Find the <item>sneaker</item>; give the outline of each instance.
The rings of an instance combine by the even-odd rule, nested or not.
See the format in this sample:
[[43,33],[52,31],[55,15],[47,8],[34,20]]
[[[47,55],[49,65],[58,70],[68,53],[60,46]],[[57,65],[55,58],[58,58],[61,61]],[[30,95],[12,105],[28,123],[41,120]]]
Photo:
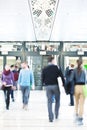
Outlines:
[[77,125],[83,125],[83,121],[82,123],[83,118],[81,117],[82,118],[78,118]]
[[12,98],[12,102],[15,102],[14,98]]
[[27,110],[28,110],[28,105],[25,105],[24,109]]
[[78,119],[78,114],[75,115],[74,123],[77,123]]
[[25,104],[24,103],[22,108],[24,109],[25,108]]

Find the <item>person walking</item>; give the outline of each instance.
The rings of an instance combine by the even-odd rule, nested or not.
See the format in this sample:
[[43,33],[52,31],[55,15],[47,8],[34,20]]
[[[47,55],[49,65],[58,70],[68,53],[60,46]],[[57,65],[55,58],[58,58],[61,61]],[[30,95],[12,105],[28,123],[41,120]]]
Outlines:
[[86,81],[86,72],[82,65],[83,62],[81,58],[80,57],[77,61],[77,66],[74,70],[74,74],[75,88],[75,94],[74,92],[75,98],[75,120],[78,125],[83,125],[83,117],[84,105],[85,97],[83,93],[83,85],[85,85]]
[[18,76],[19,74],[17,69],[19,68],[13,64],[10,66],[11,71],[13,72],[14,78],[13,87],[14,85],[15,89],[12,89],[11,92],[11,97],[13,103],[15,101],[14,94],[14,90],[17,90],[17,84]]
[[69,64],[69,65],[70,66],[66,67],[65,74],[65,82],[66,94],[68,95],[69,93],[70,97],[70,101],[69,106],[74,106],[74,86],[73,75],[74,65],[73,64]]
[[[57,78],[60,77],[62,78],[63,86],[65,82],[64,77],[60,69],[59,69],[57,65],[55,65],[55,58],[52,56],[51,55],[48,59],[48,64],[42,71],[42,84],[46,86],[46,90],[48,105],[48,110],[49,122],[53,122],[54,118],[54,114],[56,119],[57,119],[59,115],[60,100],[60,91]],[[52,103],[53,105],[52,101],[52,97],[55,96],[55,114],[53,113],[52,108]]]
[[14,65],[14,68],[12,72],[13,72],[14,76],[14,86],[16,87],[16,91],[18,89],[17,86],[18,82],[17,84],[18,80],[19,73],[18,70],[18,66]]
[[2,84],[4,88],[3,89],[5,98],[6,108],[8,110],[9,110],[10,100],[10,96],[11,88],[13,85],[14,77],[12,71],[10,70],[10,66],[9,65],[5,65],[5,68],[2,74],[1,81],[2,79]]
[[30,92],[30,85],[32,84],[33,86],[34,82],[34,78],[33,73],[28,67],[27,62],[23,62],[21,65],[22,69],[20,71],[18,79],[18,85],[19,85],[22,92],[22,99],[23,105],[23,109],[27,110],[28,109],[28,105]]

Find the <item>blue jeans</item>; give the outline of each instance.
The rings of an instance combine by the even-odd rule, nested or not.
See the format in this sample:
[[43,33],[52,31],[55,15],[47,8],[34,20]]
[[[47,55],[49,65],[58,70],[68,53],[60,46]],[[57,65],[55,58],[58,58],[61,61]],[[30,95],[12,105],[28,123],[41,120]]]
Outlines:
[[22,96],[22,100],[23,104],[27,105],[29,100],[30,91],[29,86],[21,86]]
[[74,95],[72,94],[70,94],[70,105],[73,106],[74,104]]
[[53,105],[52,101],[53,94],[55,97],[55,118],[58,118],[59,111],[60,103],[60,90],[58,89],[58,85],[48,85],[47,87],[46,85],[46,89],[48,104],[48,108],[49,120],[53,120],[54,118],[54,114],[52,110],[52,103]]
[[56,102],[55,101],[55,96],[53,95],[52,99],[52,103]]

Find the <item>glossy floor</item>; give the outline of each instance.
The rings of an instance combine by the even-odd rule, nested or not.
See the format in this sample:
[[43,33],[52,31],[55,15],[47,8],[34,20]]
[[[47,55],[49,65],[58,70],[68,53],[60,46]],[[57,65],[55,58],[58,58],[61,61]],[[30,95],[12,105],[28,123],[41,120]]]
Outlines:
[[[62,89],[61,94],[61,104],[59,118],[58,120],[54,120],[54,122],[50,123],[48,119],[47,107],[47,103],[45,90],[41,91],[31,91],[29,104],[28,109],[29,110],[25,110],[22,108],[21,91],[15,91],[15,102],[13,102],[11,101],[10,105],[10,109],[8,110],[5,109],[5,106],[3,93],[4,92],[0,91],[0,130],[74,130],[87,130],[87,101],[85,101],[84,119],[84,125],[82,126],[78,126],[74,124],[74,106],[68,106],[69,102],[69,96],[66,95]],[[53,106],[54,108],[54,105]]]

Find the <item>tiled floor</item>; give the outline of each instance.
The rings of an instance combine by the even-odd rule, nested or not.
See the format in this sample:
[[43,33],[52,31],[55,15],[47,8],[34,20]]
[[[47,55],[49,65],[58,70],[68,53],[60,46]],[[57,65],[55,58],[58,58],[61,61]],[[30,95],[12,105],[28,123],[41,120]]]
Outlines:
[[69,100],[69,96],[65,95],[64,91],[62,89],[61,96],[61,103],[59,119],[54,121],[53,123],[49,123],[48,118],[47,108],[46,99],[45,90],[41,91],[31,91],[30,98],[29,106],[27,111],[22,109],[21,94],[21,92],[19,91],[15,91],[15,102],[12,102],[11,100],[10,106],[10,110],[6,110],[5,107],[3,92],[1,90],[0,93],[0,130],[34,130],[73,130],[71,129],[78,130],[87,130],[87,101],[85,102],[84,119],[84,125],[82,126],[76,126],[74,123],[74,107],[68,106]]

